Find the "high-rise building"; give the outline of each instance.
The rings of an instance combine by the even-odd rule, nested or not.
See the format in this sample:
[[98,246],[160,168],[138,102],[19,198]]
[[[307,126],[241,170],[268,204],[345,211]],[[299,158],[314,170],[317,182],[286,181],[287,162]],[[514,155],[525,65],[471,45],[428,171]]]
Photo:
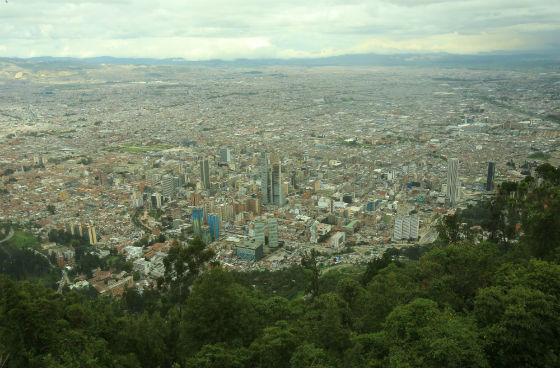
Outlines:
[[258,221],[254,223],[254,235],[255,243],[264,245],[265,243],[265,229],[266,225],[263,221]]
[[229,148],[225,147],[224,147],[220,149],[219,153],[220,159],[220,163],[223,164],[229,164],[231,161],[231,152]]
[[260,161],[260,169],[261,189],[261,193],[262,203],[265,205],[272,203],[272,195],[271,186],[272,182],[270,166],[270,159],[268,153],[262,151]]
[[270,248],[274,248],[278,247],[279,242],[278,241],[278,223],[277,219],[269,219],[267,224],[268,230],[268,244]]
[[210,180],[209,167],[209,163],[208,159],[201,159],[200,162],[200,177],[203,189],[210,189]]
[[94,245],[97,244],[97,238],[95,226],[91,225],[88,225],[88,238],[90,245]]
[[282,178],[281,163],[275,163],[272,168],[272,183],[271,187],[272,191],[272,203],[279,206],[284,206],[284,194]]
[[447,196],[451,206],[455,206],[459,198],[459,190],[460,186],[458,174],[459,166],[459,160],[455,158],[449,158],[448,161],[447,184]]
[[207,219],[210,235],[211,241],[215,241],[219,239],[220,229],[220,218],[218,215],[214,214],[208,214]]
[[486,191],[492,191],[494,188],[495,167],[495,162],[491,161],[489,162],[488,163],[487,180],[486,187]]
[[204,209],[202,208],[194,208],[192,211],[192,216],[191,216],[194,235],[201,236],[202,231],[202,227],[204,220]]
[[157,193],[153,193],[150,199],[151,207],[155,209],[158,209],[162,207],[162,198],[161,194],[156,192]]
[[161,184],[162,192],[163,196],[167,198],[173,198],[175,194],[176,185],[176,181],[174,177],[170,175],[164,175],[162,178]]
[[411,215],[400,215],[396,217],[395,222],[393,236],[393,240],[407,240],[411,239],[415,240],[418,238],[419,228],[419,218],[417,214]]
[[261,193],[262,203],[265,205],[271,204],[279,206],[283,206],[285,202],[284,195],[284,184],[282,180],[282,171],[280,162],[271,165],[268,153],[261,153],[260,166],[261,188]]

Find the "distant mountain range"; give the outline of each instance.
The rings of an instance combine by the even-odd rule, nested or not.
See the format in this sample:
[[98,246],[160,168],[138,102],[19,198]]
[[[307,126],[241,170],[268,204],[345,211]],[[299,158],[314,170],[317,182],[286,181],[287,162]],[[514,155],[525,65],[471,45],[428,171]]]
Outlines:
[[80,66],[105,64],[124,65],[185,65],[215,67],[299,66],[304,67],[331,66],[407,66],[426,67],[430,66],[445,67],[553,67],[560,68],[560,53],[534,52],[536,53],[502,53],[463,55],[441,53],[425,54],[393,54],[389,55],[377,54],[358,54],[316,58],[272,59],[250,59],[194,61],[178,58],[159,59],[151,58],[122,58],[106,56],[87,58],[53,57],[13,58],[0,58],[0,62],[9,62],[20,65],[29,64],[58,64],[62,63],[74,66]]

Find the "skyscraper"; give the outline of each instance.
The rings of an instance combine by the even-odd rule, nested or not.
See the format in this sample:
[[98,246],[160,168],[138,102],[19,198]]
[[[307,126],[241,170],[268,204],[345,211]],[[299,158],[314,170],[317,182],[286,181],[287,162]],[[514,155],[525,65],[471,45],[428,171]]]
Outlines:
[[225,147],[223,148],[221,148],[219,152],[220,158],[220,164],[229,164],[231,160],[231,152],[229,148]]
[[203,208],[194,208],[192,211],[192,216],[191,216],[194,235],[201,236],[203,221],[204,223],[204,212]]
[[271,188],[272,182],[270,166],[270,159],[268,153],[262,151],[260,161],[260,169],[261,189],[261,193],[262,203],[265,205],[272,203],[272,193]]
[[455,206],[459,197],[459,182],[458,178],[459,160],[455,158],[449,158],[448,161],[447,184],[447,196],[451,206]]
[[215,241],[219,239],[220,225],[220,218],[218,215],[214,214],[208,214],[207,219],[210,235],[211,241]]
[[277,163],[272,166],[272,183],[271,187],[272,191],[272,203],[276,205],[280,206],[284,205],[284,195],[282,185],[282,177],[281,164]]
[[487,180],[486,187],[486,191],[492,191],[494,188],[495,167],[495,162],[491,161],[489,162],[488,163]]
[[264,152],[261,155],[260,166],[261,188],[261,197],[264,205],[271,204],[280,206],[284,205],[284,192],[283,188],[281,164],[279,162],[272,165],[271,166],[269,154]]
[[263,221],[258,221],[254,223],[254,235],[255,243],[264,245],[265,243],[265,229],[266,225]]
[[95,226],[91,225],[88,225],[88,238],[90,245],[94,245],[97,244],[97,238]]
[[172,198],[175,194],[176,182],[174,177],[170,175],[163,175],[161,185],[162,189],[162,193],[164,197],[168,198]]
[[154,192],[150,198],[150,203],[152,208],[157,209],[161,208],[162,206],[162,198],[161,194],[156,192],[155,194]]
[[210,180],[209,167],[209,163],[208,159],[201,159],[200,162],[200,176],[203,189],[210,189]]
[[267,224],[268,230],[268,244],[270,248],[274,248],[278,247],[278,223],[277,219],[269,219]]

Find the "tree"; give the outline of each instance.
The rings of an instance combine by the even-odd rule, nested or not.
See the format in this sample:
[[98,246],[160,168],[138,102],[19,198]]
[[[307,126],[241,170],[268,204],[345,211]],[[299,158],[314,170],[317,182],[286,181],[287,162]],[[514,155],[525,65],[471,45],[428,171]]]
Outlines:
[[556,187],[550,188],[545,187],[538,190],[530,197],[525,205],[523,223],[525,231],[525,236],[524,240],[532,256],[539,258],[546,259],[554,258],[558,253],[560,246],[560,188]]
[[251,367],[260,368],[281,368],[286,366],[286,362],[289,362],[293,352],[300,343],[300,337],[295,329],[290,327],[286,321],[279,321],[274,326],[265,328],[261,336],[253,341],[249,349],[251,356]]
[[329,357],[323,349],[319,348],[312,344],[305,343],[297,348],[293,354],[290,360],[290,368],[329,368],[334,367]]
[[374,259],[368,262],[366,270],[363,275],[361,281],[363,286],[366,286],[378,272],[388,266],[390,263],[395,262],[399,254],[398,250],[394,248],[391,248],[383,253],[382,257]]
[[172,294],[173,301],[183,301],[188,294],[189,289],[194,281],[202,271],[205,264],[213,258],[214,253],[210,248],[209,250],[201,239],[197,238],[186,246],[181,245],[177,243],[170,249],[169,253],[163,261],[165,269],[163,280],[163,285],[167,286]]
[[332,293],[326,293],[310,301],[305,313],[300,320],[298,324],[301,336],[306,336],[307,340],[312,342],[328,351],[341,354],[349,346],[350,332],[350,318],[348,306],[346,302],[336,294]]
[[549,296],[540,291],[519,286],[509,289],[498,287],[492,287],[481,290],[477,296],[475,307],[475,316],[482,333],[486,340],[486,353],[492,367],[550,367],[559,366],[560,362],[560,316],[557,296]]
[[447,244],[452,243],[458,242],[462,239],[461,228],[459,217],[457,214],[451,214],[443,217],[438,223],[437,228],[441,241]]
[[423,285],[428,297],[444,305],[449,305],[458,311],[473,308],[475,295],[478,289],[486,287],[492,282],[493,276],[500,259],[500,254],[496,245],[492,243],[480,243],[476,245],[465,243],[461,243],[442,247],[436,247],[421,258],[419,263],[422,281]]
[[191,358],[187,360],[186,367],[201,368],[244,368],[248,359],[248,351],[244,348],[231,348],[224,344],[210,344],[202,347],[202,349]]
[[56,211],[56,209],[54,205],[50,204],[46,206],[46,208],[48,212],[52,215],[54,215]]
[[546,163],[539,165],[535,170],[537,176],[555,185],[560,185],[560,168],[557,168],[548,163]]
[[319,255],[315,249],[313,249],[302,257],[301,264],[307,271],[309,280],[309,283],[306,291],[310,294],[312,298],[319,296],[319,284],[320,270],[317,259]]
[[453,315],[449,310],[440,311],[435,302],[428,299],[417,299],[408,304],[396,307],[387,318],[385,325],[386,341],[389,350],[388,367],[419,367],[426,368],[453,367],[457,368],[470,367],[488,367],[487,363],[479,336],[476,332],[475,325],[471,320]]
[[366,288],[366,293],[360,296],[357,301],[357,313],[355,323],[356,329],[360,332],[370,332],[379,330],[388,314],[398,305],[405,304],[409,302],[419,295],[420,291],[419,278],[419,270],[416,263],[407,263],[399,265],[393,263],[379,272],[371,281]]
[[355,336],[351,340],[352,345],[345,353],[343,361],[343,367],[346,368],[362,367],[375,368],[382,368],[387,366],[387,357],[389,353],[384,332],[377,332],[379,333],[363,334]]
[[181,341],[187,353],[196,351],[205,344],[227,343],[235,346],[245,346],[252,342],[260,328],[262,322],[257,307],[257,302],[246,289],[235,283],[231,275],[220,268],[216,268],[204,273],[195,283],[185,306],[183,316],[183,322],[181,330]]

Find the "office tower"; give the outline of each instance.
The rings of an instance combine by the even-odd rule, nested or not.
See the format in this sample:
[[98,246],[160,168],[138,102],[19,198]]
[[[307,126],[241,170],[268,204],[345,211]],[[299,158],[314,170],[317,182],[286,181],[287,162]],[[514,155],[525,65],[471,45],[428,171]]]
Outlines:
[[162,178],[161,184],[162,192],[163,196],[167,198],[173,198],[175,194],[176,182],[174,177],[170,175],[164,175]]
[[495,162],[491,161],[489,162],[488,163],[487,180],[486,187],[486,191],[492,191],[494,188],[495,167]]
[[451,206],[455,206],[457,202],[459,195],[459,182],[458,178],[459,160],[455,158],[450,158],[448,161],[447,186],[447,196]]
[[274,248],[278,247],[278,223],[277,219],[269,219],[267,224],[268,230],[268,244],[270,248]]
[[272,203],[272,193],[271,188],[272,182],[270,166],[270,159],[268,153],[262,152],[260,160],[260,169],[261,189],[261,193],[262,203],[265,205]]
[[276,205],[280,206],[284,205],[284,195],[282,177],[281,165],[282,164],[278,163],[273,165],[272,170],[272,183],[271,187],[272,191],[272,203]]
[[90,224],[89,226],[88,224],[88,237],[90,245],[94,245],[97,244],[97,240],[96,231],[94,226]]
[[210,237],[212,241],[215,241],[219,239],[220,223],[220,218],[218,215],[214,214],[210,214],[207,216],[207,220],[209,229]]
[[261,221],[258,221],[254,223],[254,235],[255,243],[264,245],[265,243],[265,227],[266,227],[265,223]]
[[210,189],[210,180],[209,167],[209,163],[208,159],[201,159],[200,162],[200,176],[203,189]]
[[162,197],[160,193],[153,193],[150,199],[151,199],[150,204],[151,202],[151,207],[155,209],[158,209],[162,207]]
[[192,217],[191,215],[193,230],[194,234],[200,236],[202,231],[202,227],[204,219],[204,212],[203,208],[194,208],[192,211]]
[[223,148],[221,148],[219,152],[220,159],[220,163],[223,164],[229,164],[231,161],[231,152],[229,148],[225,147]]
[[261,192],[262,202],[264,205],[271,204],[280,206],[284,205],[284,190],[283,186],[281,164],[277,163],[271,165],[268,153],[261,153],[260,166],[261,188]]

